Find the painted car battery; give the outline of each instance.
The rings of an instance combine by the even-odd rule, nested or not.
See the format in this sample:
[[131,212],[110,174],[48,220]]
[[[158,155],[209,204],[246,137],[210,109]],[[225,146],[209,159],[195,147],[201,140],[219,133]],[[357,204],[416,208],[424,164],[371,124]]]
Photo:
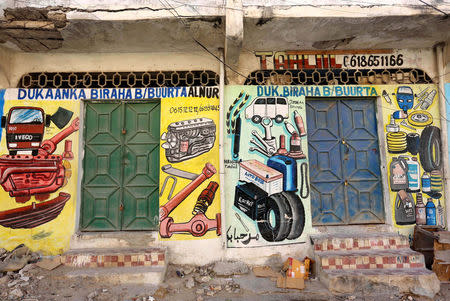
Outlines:
[[266,204],[265,200],[268,196],[267,192],[261,189],[252,183],[247,183],[236,186],[235,195],[234,206],[240,210],[253,220],[257,219],[259,209],[260,210],[265,210]]
[[282,173],[283,175],[283,191],[297,191],[297,167],[296,160],[292,158],[286,156],[280,155],[276,155],[268,159],[267,164],[270,167]]
[[243,182],[252,183],[262,189],[270,195],[276,193],[283,192],[283,174],[276,170],[256,160],[247,160],[249,161],[244,161],[239,164],[240,165],[239,180]]

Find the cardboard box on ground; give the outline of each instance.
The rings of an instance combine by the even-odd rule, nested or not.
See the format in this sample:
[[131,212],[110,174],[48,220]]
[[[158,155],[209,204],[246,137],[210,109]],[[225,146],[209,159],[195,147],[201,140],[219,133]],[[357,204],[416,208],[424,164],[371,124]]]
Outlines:
[[266,266],[254,267],[253,271],[256,277],[266,277],[271,279],[276,282],[277,287],[282,288],[290,288],[297,289],[301,290],[305,288],[305,284],[304,280],[308,279],[310,270],[314,261],[306,257],[303,262],[289,257],[284,263],[284,264],[280,272],[275,271],[270,267]]

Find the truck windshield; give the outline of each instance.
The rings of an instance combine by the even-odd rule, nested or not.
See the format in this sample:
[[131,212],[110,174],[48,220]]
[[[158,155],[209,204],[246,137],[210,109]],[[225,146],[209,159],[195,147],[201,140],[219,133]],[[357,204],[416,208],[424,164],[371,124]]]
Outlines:
[[12,124],[39,124],[43,123],[43,115],[41,111],[40,110],[32,109],[27,109],[23,108],[25,109],[16,109],[11,112],[10,120],[9,123]]

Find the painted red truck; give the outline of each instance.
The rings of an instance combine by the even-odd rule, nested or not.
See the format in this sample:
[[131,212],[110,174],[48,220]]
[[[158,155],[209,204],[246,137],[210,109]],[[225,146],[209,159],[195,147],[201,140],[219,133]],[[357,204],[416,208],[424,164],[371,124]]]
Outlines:
[[20,107],[11,107],[7,116],[2,117],[2,127],[5,127],[6,131],[6,143],[10,155],[16,155],[18,151],[31,151],[33,156],[37,155],[43,138],[45,127],[50,125],[50,116],[47,116],[42,108],[22,106]]

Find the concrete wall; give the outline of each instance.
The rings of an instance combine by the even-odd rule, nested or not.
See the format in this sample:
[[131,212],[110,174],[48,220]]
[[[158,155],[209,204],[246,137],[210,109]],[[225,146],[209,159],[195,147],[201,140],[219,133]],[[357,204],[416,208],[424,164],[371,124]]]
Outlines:
[[6,70],[6,75],[9,82],[9,87],[16,87],[21,77],[25,74],[31,72],[97,72],[102,71],[106,72],[149,71],[196,70],[209,70],[219,73],[219,62],[211,56],[206,55],[202,52],[184,53],[123,53],[76,53],[66,54],[62,53],[46,54],[16,52],[12,53],[5,52],[7,58],[4,62],[8,63]]

